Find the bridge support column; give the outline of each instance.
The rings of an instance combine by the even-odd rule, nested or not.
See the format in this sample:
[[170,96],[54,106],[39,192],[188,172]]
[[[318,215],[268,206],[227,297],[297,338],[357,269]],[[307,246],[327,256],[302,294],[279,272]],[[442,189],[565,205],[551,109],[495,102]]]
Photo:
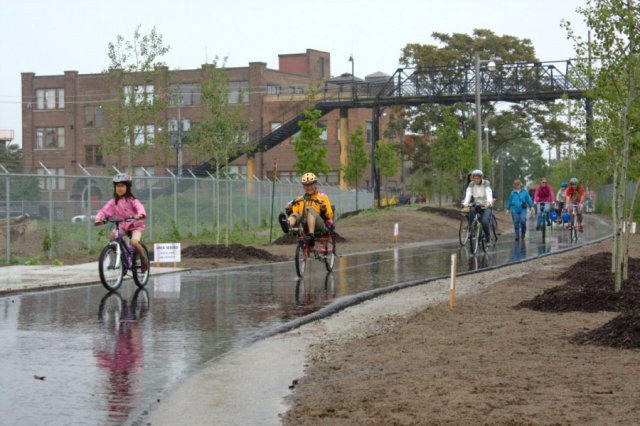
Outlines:
[[376,162],[376,145],[379,138],[379,129],[380,109],[380,105],[374,105],[372,109],[372,127],[371,138],[372,136],[371,145],[371,179],[374,198],[378,208],[381,208],[380,193],[379,173]]
[[340,132],[340,160],[339,181],[339,185],[341,189],[347,189],[347,183],[345,179],[344,167],[346,167],[348,163],[348,125],[347,127],[348,119],[348,108],[340,108],[340,120],[339,124]]

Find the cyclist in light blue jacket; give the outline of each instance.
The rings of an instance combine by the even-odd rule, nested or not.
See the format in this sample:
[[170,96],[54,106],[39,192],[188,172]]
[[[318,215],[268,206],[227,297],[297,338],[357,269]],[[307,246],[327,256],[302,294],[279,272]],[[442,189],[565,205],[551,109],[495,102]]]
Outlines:
[[526,224],[527,212],[529,208],[533,208],[533,202],[527,190],[523,188],[522,183],[519,179],[515,179],[513,185],[513,189],[507,201],[506,209],[511,212],[515,235],[515,240],[518,241],[520,237],[524,239],[526,232]]

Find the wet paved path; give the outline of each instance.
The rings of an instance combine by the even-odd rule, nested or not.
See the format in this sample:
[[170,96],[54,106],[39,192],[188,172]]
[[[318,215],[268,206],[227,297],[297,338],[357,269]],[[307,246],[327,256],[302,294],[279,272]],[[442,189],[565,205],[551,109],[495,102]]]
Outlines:
[[[445,245],[426,245],[343,257],[338,259],[333,273],[327,274],[323,264],[314,261],[304,281],[297,280],[292,262],[216,271],[195,271],[152,277],[146,290],[138,292],[130,281],[116,294],[107,294],[100,284],[13,295],[0,298],[0,384],[3,390],[0,405],[4,424],[117,424],[139,421],[147,408],[183,379],[196,372],[202,365],[321,308],[338,304],[354,295],[374,292],[401,282],[416,281],[449,274],[451,253],[460,253],[459,272],[499,265],[572,247],[567,232],[556,230],[548,234],[546,244],[540,244],[538,235],[529,235],[526,242],[515,242],[509,233],[485,254],[470,257],[457,243]],[[580,241],[595,240],[608,234],[610,229],[594,217]]]

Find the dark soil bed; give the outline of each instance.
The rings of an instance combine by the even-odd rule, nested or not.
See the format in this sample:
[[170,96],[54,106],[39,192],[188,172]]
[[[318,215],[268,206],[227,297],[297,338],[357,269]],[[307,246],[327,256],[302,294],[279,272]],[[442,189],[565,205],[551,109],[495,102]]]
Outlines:
[[230,244],[228,247],[223,244],[200,244],[193,245],[183,249],[181,253],[183,257],[192,258],[229,258],[239,260],[259,259],[276,262],[286,260],[286,259],[272,254],[264,250],[258,249],[254,247],[237,244]]
[[611,271],[611,252],[601,252],[590,256],[575,264],[558,276],[558,280],[566,280],[565,284],[545,290],[542,294],[518,304],[515,308],[525,308],[546,312],[567,312],[571,311],[590,312],[610,311],[623,313],[598,329],[578,334],[571,339],[576,343],[586,343],[621,348],[640,348],[640,259],[629,258],[629,279],[622,282],[621,291],[616,293],[614,289],[614,279]]

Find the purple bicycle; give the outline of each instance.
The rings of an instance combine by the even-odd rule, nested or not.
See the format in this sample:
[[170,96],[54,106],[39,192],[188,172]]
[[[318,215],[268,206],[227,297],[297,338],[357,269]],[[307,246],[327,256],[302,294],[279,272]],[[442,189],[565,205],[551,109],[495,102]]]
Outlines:
[[[121,286],[125,276],[129,270],[132,272],[133,280],[138,287],[142,288],[147,284],[150,273],[150,264],[143,272],[140,256],[120,230],[120,223],[133,221],[133,218],[129,217],[122,219],[111,218],[103,220],[101,224],[112,223],[115,225],[115,236],[114,240],[109,242],[102,250],[99,259],[98,268],[101,281],[104,287],[111,292],[117,290]],[[141,242],[145,255],[146,259],[149,259],[149,254],[146,246]]]

